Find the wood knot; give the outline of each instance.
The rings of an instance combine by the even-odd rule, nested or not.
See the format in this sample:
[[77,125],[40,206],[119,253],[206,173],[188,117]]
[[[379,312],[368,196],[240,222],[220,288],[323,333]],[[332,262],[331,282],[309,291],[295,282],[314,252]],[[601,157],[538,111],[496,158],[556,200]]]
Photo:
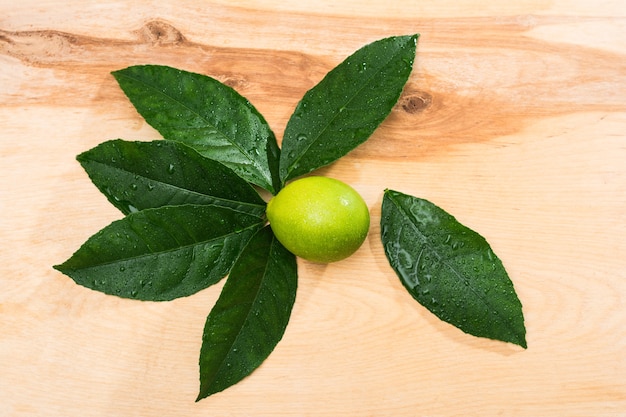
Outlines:
[[243,90],[247,87],[249,83],[244,77],[228,73],[230,74],[225,74],[218,76],[214,77],[224,84],[234,89],[239,91]]
[[178,45],[186,42],[186,39],[180,31],[170,24],[166,22],[157,20],[147,22],[139,31],[139,34],[144,41],[153,45]]
[[410,114],[415,114],[423,111],[432,104],[432,95],[426,92],[422,91],[412,93],[408,94],[402,97],[399,104],[404,111]]

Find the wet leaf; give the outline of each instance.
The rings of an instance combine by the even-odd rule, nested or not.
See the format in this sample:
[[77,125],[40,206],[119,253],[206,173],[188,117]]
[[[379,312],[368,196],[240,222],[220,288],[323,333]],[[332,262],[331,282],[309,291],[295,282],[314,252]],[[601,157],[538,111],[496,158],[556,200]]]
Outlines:
[[166,139],[180,141],[194,148],[202,155],[225,164],[246,180],[273,193],[279,190],[278,169],[279,149],[274,134],[263,117],[250,102],[230,87],[208,76],[159,65],[139,65],[112,72],[121,88],[144,119]]
[[268,226],[258,232],[249,243],[234,266],[223,288],[220,296],[209,315],[205,325],[199,363],[200,367],[200,390],[197,400],[223,390],[238,382],[252,372],[268,357],[282,337],[288,322],[295,299],[297,287],[297,268],[295,256],[286,250],[276,239]]
[[112,204],[126,214],[149,208],[171,205],[196,204],[225,206],[262,217],[265,211],[265,202],[248,182],[244,180],[223,164],[204,157],[188,146],[174,141],[131,142],[120,140],[111,140],[103,143],[90,150],[80,154],[77,158],[93,182]]
[[191,295],[217,282],[227,274],[242,250],[254,233],[263,226],[263,221],[256,216],[242,213],[225,207],[202,205],[182,205],[147,209],[129,215],[112,223],[90,238],[65,263],[54,267],[73,279],[76,283],[100,292],[121,297],[149,301],[164,301]]
[[321,82],[308,91],[297,106],[287,125],[282,143],[282,151],[280,159],[280,177],[283,185],[289,180],[331,163],[344,155],[368,139],[373,132],[388,115],[396,103],[411,72],[415,56],[418,35],[385,38],[367,45],[357,51],[328,73]]
[[526,348],[524,319],[521,304],[502,263],[482,236],[463,225],[442,209],[425,200],[391,190],[386,190],[383,198],[381,224],[381,238],[387,258],[406,289],[417,301],[441,319],[472,335],[514,343]]

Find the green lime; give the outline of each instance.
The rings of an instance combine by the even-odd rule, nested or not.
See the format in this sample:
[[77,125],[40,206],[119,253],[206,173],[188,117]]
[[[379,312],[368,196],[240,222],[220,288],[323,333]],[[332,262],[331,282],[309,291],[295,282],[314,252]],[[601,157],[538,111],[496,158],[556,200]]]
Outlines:
[[314,262],[327,263],[344,259],[354,253],[362,244],[368,233],[370,221],[368,207],[360,195],[350,186],[338,180],[326,177],[310,176],[291,182],[269,201],[267,208],[267,216],[273,232],[282,245],[297,256]]

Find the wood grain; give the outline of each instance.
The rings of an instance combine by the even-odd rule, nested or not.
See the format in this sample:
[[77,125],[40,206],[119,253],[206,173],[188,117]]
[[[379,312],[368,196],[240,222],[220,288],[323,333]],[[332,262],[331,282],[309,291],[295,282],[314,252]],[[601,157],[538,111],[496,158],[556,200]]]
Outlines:
[[[0,416],[203,416],[626,416],[626,40],[626,10],[622,1],[436,1],[394,3],[386,1],[260,1],[94,2],[25,0],[0,4],[0,210]],[[416,67],[396,108],[368,142],[320,173],[345,180],[361,192],[371,209],[372,228],[364,246],[351,259],[325,266],[299,261],[300,284],[296,305],[286,335],[269,359],[250,377],[226,391],[197,403],[197,360],[203,323],[222,285],[171,303],[143,303],[109,297],[80,287],[50,267],[66,259],[87,237],[120,216],[94,188],[75,160],[75,155],[111,138],[146,140],[159,137],[137,114],[117,86],[109,71],[135,64],[165,64],[210,75],[234,87],[262,112],[279,138],[298,99],[340,61],[362,45],[385,36],[420,32]],[[379,240],[380,203],[385,187],[430,199],[485,236],[506,265],[524,307],[529,349],[468,336],[433,317],[408,296],[386,262]]]

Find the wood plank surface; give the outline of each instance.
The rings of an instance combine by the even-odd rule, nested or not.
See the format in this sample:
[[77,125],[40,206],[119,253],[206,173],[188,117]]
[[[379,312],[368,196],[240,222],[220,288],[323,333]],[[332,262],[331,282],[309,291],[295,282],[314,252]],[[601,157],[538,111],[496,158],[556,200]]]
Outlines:
[[[626,416],[626,5],[624,1],[555,0],[365,1],[75,1],[0,1],[0,416]],[[50,267],[67,259],[87,237],[120,216],[90,182],[74,156],[110,138],[147,140],[159,137],[136,113],[109,72],[135,64],[165,64],[210,75],[234,87],[263,113],[279,138],[296,103],[323,75],[359,47],[384,36],[420,33],[416,65],[397,107],[369,141],[320,173],[347,181],[363,195],[371,210],[372,227],[364,246],[350,259],[325,266],[299,261],[299,291],[287,334],[266,362],[240,384],[195,404],[202,325],[222,285],[170,303],[142,303],[106,296],[79,286]],[[506,266],[524,307],[528,349],[467,335],[437,319],[411,299],[386,262],[378,234],[383,189],[391,188],[431,200],[486,237]]]

